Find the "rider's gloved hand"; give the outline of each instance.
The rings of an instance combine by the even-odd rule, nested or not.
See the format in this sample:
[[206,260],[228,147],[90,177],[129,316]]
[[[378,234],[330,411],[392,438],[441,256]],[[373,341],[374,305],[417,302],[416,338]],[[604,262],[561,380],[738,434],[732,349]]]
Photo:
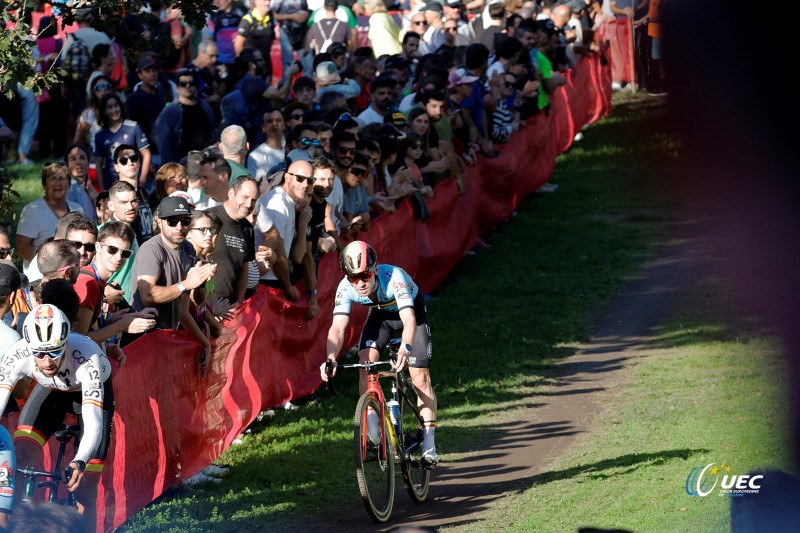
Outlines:
[[321,377],[324,382],[328,382],[328,369],[326,368],[330,363],[330,377],[335,376],[337,365],[338,367],[336,360],[332,359],[326,359],[326,362],[322,363],[320,367]]

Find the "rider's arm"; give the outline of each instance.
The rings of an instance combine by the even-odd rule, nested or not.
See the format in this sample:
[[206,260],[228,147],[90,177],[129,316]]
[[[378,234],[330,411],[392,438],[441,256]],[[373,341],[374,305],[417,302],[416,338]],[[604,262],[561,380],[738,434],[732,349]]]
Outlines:
[[102,412],[104,397],[104,390],[100,359],[99,354],[93,354],[78,369],[75,374],[81,384],[81,404],[82,412],[81,416],[84,428],[83,433],[75,459],[88,463],[93,453],[100,443],[102,435]]
[[413,345],[414,338],[416,330],[416,320],[414,311],[412,307],[407,307],[400,310],[399,313],[400,318],[403,324],[402,341],[402,346],[409,345]]
[[333,321],[328,333],[327,340],[327,359],[335,360],[336,356],[340,351],[344,336],[345,331],[349,323],[349,315],[345,314],[337,314],[333,316]]

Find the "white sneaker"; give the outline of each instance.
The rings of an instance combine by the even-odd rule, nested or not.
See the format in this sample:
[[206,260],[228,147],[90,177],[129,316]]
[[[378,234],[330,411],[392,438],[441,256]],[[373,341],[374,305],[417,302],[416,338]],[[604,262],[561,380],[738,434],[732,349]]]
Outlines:
[[611,84],[612,90],[613,91],[618,91],[622,89],[622,86],[620,82],[616,81],[612,81],[612,86]]
[[438,454],[435,447],[427,449],[422,452],[422,460],[423,466],[430,467],[436,466],[438,463]]

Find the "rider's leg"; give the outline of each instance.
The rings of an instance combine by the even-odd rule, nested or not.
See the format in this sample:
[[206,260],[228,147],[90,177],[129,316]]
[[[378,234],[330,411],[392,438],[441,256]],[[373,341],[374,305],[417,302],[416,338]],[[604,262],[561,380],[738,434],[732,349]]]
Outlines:
[[97,517],[97,499],[99,482],[102,476],[102,469],[99,471],[90,471],[91,465],[84,473],[80,486],[74,492],[78,510],[82,515],[84,526],[86,531],[93,531],[96,529]]
[[411,377],[418,394],[417,404],[424,424],[423,443],[423,450],[435,449],[435,435],[437,404],[437,400],[432,385],[429,368],[417,368],[411,367],[409,370]]

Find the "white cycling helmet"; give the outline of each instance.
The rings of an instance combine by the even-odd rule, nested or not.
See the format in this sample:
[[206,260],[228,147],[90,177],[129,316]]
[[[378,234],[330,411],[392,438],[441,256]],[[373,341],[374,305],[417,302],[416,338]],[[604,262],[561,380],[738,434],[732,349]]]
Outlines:
[[376,252],[370,245],[363,241],[354,241],[345,246],[340,255],[340,267],[345,275],[350,276],[374,272],[378,265]]
[[64,350],[70,330],[70,324],[65,314],[52,304],[43,304],[33,308],[26,318],[23,325],[23,337],[29,345],[32,352],[39,353],[48,353],[55,354]]

